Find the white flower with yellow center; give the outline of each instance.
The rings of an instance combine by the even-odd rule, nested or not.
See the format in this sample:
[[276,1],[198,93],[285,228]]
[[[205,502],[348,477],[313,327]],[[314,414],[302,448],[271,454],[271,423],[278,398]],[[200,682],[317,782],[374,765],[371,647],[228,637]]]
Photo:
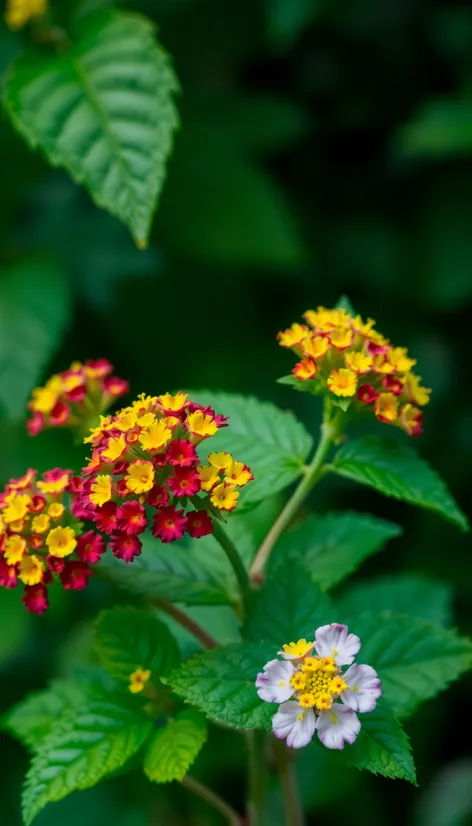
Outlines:
[[[283,659],[273,659],[266,664],[256,680],[257,693],[263,701],[281,703],[272,721],[273,733],[280,739],[285,739],[289,747],[300,748],[308,744],[316,731],[321,742],[329,749],[343,749],[345,743],[353,744],[362,726],[355,712],[372,712],[381,693],[381,682],[373,668],[368,665],[352,664],[361,644],[357,635],[349,634],[347,626],[335,623],[318,628],[313,642],[308,642],[304,639],[283,646],[283,650],[278,652]],[[342,666],[350,666],[346,671],[342,672]],[[314,648],[316,655],[311,654]]]

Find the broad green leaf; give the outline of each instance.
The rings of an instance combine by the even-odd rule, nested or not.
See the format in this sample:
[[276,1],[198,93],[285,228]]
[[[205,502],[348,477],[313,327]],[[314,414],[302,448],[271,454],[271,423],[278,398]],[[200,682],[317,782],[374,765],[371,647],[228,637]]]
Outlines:
[[7,712],[0,721],[1,728],[10,733],[27,746],[34,749],[38,747],[55,726],[62,715],[83,700],[84,694],[79,686],[71,683],[59,682],[52,684],[48,689],[31,694]]
[[276,546],[273,557],[276,562],[280,561],[288,555],[295,555],[302,559],[312,578],[323,589],[329,589],[353,572],[367,557],[381,550],[385,543],[401,533],[401,528],[397,525],[370,515],[351,512],[339,512],[319,516],[315,515],[298,524],[294,529],[282,536]]
[[207,737],[207,726],[204,717],[198,712],[194,710],[187,710],[180,713],[172,720],[154,734],[148,748],[144,761],[144,771],[150,780],[160,783],[166,783],[174,780],[181,781],[196,758]]
[[381,493],[436,512],[452,522],[463,530],[468,530],[468,521],[453,499],[439,475],[411,448],[395,440],[373,436],[369,436],[351,442],[341,448],[334,457],[331,469],[342,476],[372,487]]
[[118,607],[101,613],[96,621],[94,647],[104,668],[117,679],[128,681],[131,673],[137,668],[150,669],[153,678],[167,675],[179,662],[180,656],[176,641],[165,624],[153,616],[130,607],[122,608]]
[[134,595],[146,597],[155,600],[163,600],[182,603],[188,605],[230,605],[234,598],[225,583],[231,576],[221,579],[207,566],[201,565],[198,559],[194,558],[191,550],[175,542],[170,553],[168,546],[164,545],[149,535],[144,535],[143,540],[143,554],[135,559],[132,566],[123,565],[121,560],[117,560],[111,555],[106,555],[98,565],[102,575],[117,586]]
[[458,636],[456,632],[407,615],[397,616],[387,612],[379,614],[370,612],[359,615],[350,625],[350,630],[360,637],[362,645],[358,660],[371,665],[376,669],[382,681],[383,693],[387,702],[400,714],[410,713],[419,703],[435,696],[444,689],[463,672],[472,667],[472,640]]
[[30,824],[47,803],[57,801],[76,790],[89,788],[119,768],[139,750],[152,732],[153,723],[134,708],[108,701],[91,701],[71,710],[71,714],[62,719],[43,740],[34,757],[26,778],[23,800],[23,815],[26,826]]
[[38,383],[48,362],[60,344],[69,316],[69,295],[66,278],[54,265],[49,262],[31,259],[17,264],[6,270],[0,270],[0,405],[10,417],[22,415],[34,385]]
[[336,620],[329,599],[310,578],[306,566],[299,560],[287,556],[276,569],[269,574],[260,590],[253,597],[242,635],[249,641],[273,645],[273,657],[282,645],[303,638],[313,638],[317,627]]
[[32,147],[41,148],[52,165],[66,168],[74,180],[85,185],[96,204],[106,209],[128,225],[139,247],[147,244],[152,218],[164,177],[166,160],[171,149],[172,135],[178,121],[171,95],[179,88],[167,56],[155,40],[154,25],[144,17],[112,9],[103,9],[81,20],[76,43],[54,56],[43,51],[28,51],[20,56],[7,74],[3,99],[6,110],[14,125]]
[[335,602],[342,621],[347,617],[351,618],[365,611],[367,606],[372,613],[389,611],[395,614],[409,614],[417,618],[447,626],[451,623],[452,613],[452,589],[448,584],[416,574],[399,574],[379,577],[374,579],[353,584]]
[[392,778],[399,778],[407,780],[416,785],[416,774],[408,738],[394,714],[387,704],[380,699],[374,711],[359,715],[361,722],[361,731],[355,743],[344,748],[338,755],[346,763],[359,769],[366,769],[376,774],[380,774]]
[[[219,413],[229,417],[229,426],[221,429],[211,440],[211,452],[224,450],[233,454],[235,459],[243,462],[251,468],[255,478],[243,490],[240,501],[247,504],[257,502],[285,488],[301,476],[303,466],[312,445],[311,437],[302,424],[298,422],[291,412],[281,410],[269,402],[263,402],[251,396],[245,396],[220,392],[201,391],[192,393],[192,398],[202,404],[211,406]],[[203,445],[205,451],[207,446]]]
[[449,155],[457,155],[470,154],[472,150],[472,108],[470,99],[455,99],[449,98],[442,100],[432,100],[427,102],[410,122],[400,129],[395,144],[401,154],[407,156],[417,156],[429,158],[439,158]]
[[175,692],[210,717],[236,727],[269,729],[276,706],[261,701],[257,694],[255,685],[256,677],[268,660],[273,657],[273,647],[250,643],[242,644],[237,643],[193,656],[165,680]]

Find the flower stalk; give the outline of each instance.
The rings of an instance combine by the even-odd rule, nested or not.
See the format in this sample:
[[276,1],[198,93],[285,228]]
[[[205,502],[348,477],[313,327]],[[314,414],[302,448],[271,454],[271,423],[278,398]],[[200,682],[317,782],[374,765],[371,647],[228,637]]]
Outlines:
[[190,775],[186,775],[181,782],[182,785],[194,794],[204,800],[217,811],[221,813],[226,820],[229,826],[244,826],[243,818],[224,800],[220,796]]

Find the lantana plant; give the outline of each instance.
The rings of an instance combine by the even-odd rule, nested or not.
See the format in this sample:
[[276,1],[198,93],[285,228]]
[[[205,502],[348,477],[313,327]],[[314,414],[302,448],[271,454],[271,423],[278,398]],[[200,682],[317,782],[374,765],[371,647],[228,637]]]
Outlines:
[[[363,321],[345,301],[332,310],[320,307],[278,334],[279,344],[295,352],[298,361],[282,383],[313,394],[313,419],[322,405],[322,421],[319,439],[289,412],[253,398],[221,392],[159,392],[152,387],[115,413],[106,413],[110,404],[128,391],[127,382],[115,378],[106,359],[77,363],[32,391],[28,431],[32,436],[49,427],[69,428],[82,441],[76,470],[54,468],[40,475],[33,468],[9,482],[0,498],[0,587],[22,589],[25,608],[38,616],[46,612],[50,587],[82,591],[94,575],[134,599],[134,605],[102,610],[94,625],[94,653],[104,674],[97,681],[97,668],[74,682],[57,683],[22,700],[6,715],[4,727],[31,749],[32,757],[22,801],[25,826],[47,805],[138,763],[152,783],[180,783],[218,809],[230,824],[268,826],[273,776],[279,775],[288,825],[303,823],[294,777],[300,751],[319,747],[335,773],[337,762],[416,784],[412,750],[402,724],[420,703],[433,697],[472,665],[472,643],[444,624],[442,617],[423,619],[401,578],[390,588],[387,581],[371,579],[363,586],[345,584],[355,569],[402,531],[397,525],[359,512],[309,515],[307,496],[327,476],[342,477],[435,513],[465,531],[468,522],[439,477],[407,442],[420,435],[430,392],[413,371],[415,360],[377,331],[373,320]],[[191,768],[206,740],[209,726],[223,726],[247,742],[249,779],[246,808],[239,812],[194,777]],[[232,609],[238,629],[231,643],[221,644],[218,606]],[[213,606],[214,616],[203,625],[194,621],[192,606]],[[195,640],[191,652],[171,630],[177,622]],[[358,437],[352,434],[357,422],[380,432]],[[435,602],[431,584],[421,582],[425,601]]]

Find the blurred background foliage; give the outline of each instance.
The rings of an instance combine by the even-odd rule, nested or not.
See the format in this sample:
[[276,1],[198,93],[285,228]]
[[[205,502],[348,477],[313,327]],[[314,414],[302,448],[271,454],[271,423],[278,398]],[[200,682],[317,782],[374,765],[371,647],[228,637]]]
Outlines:
[[[83,455],[66,433],[47,433],[32,441],[24,433],[24,405],[32,386],[76,358],[108,356],[136,392],[207,387],[254,394],[292,409],[313,429],[317,423],[317,401],[273,382],[292,366],[292,357],[277,347],[274,335],[310,306],[333,303],[346,292],[358,312],[376,317],[380,331],[411,349],[426,384],[435,388],[419,448],[448,481],[462,508],[467,508],[469,470],[472,458],[472,395],[468,384],[472,287],[472,6],[463,0],[138,0],[122,4],[150,15],[158,23],[162,45],[172,54],[183,91],[178,102],[182,120],[148,251],[137,251],[125,227],[93,206],[86,194],[25,147],[3,117],[0,126],[1,183],[0,216],[0,455],[2,483],[28,467],[81,466]],[[470,676],[422,710],[408,726],[418,764],[419,790],[340,767],[335,776],[326,770],[322,751],[311,747],[300,754],[299,773],[311,824],[348,816],[368,826],[402,824],[413,826],[465,826],[472,823],[472,766],[469,741],[462,723],[472,687]],[[27,693],[87,662],[91,620],[99,608],[121,598],[94,581],[86,594],[57,593],[52,610],[42,619],[25,614],[18,593],[0,592],[0,712]],[[357,575],[359,579],[406,570],[442,580],[444,596],[462,633],[472,633],[472,568],[469,538],[435,517],[337,480],[317,488],[313,507],[370,511],[403,524],[404,533]],[[218,816],[184,792],[174,796],[135,773],[47,808],[38,818],[38,826],[115,823],[125,826],[219,823]],[[195,774],[242,806],[244,739],[212,727],[210,742],[196,763]],[[19,791],[27,762],[22,747],[0,733],[0,823],[19,826]],[[203,621],[216,623],[222,640],[235,635],[224,609],[194,609]],[[3,71],[23,41],[0,25],[0,67]],[[65,17],[80,8],[106,5],[107,0],[55,0]],[[273,797],[273,824],[280,822],[280,803]]]

